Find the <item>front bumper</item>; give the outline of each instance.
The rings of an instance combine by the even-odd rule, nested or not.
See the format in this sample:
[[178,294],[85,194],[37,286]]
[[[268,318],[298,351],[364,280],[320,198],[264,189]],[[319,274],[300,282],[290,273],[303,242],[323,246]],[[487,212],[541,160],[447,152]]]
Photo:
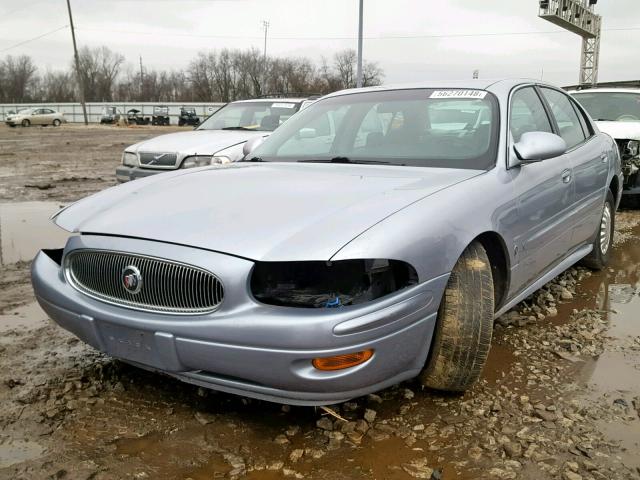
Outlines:
[[146,177],[161,173],[174,171],[176,170],[156,169],[147,169],[139,167],[130,167],[123,165],[121,165],[116,168],[116,177],[119,182],[123,183],[128,181]]
[[[301,405],[323,405],[337,403],[381,389],[417,375],[426,361],[434,328],[439,301],[449,275],[444,275],[367,304],[337,309],[301,309],[264,305],[253,300],[248,288],[253,262],[219,253],[150,241],[85,235],[71,238],[64,253],[77,248],[108,249],[165,258],[202,267],[215,273],[225,285],[225,299],[217,311],[204,315],[178,316],[137,311],[104,303],[80,293],[67,283],[58,264],[41,252],[32,263],[32,281],[38,302],[54,321],[100,351],[142,367],[166,373],[187,382],[226,392],[272,401]],[[312,359],[368,349],[375,349],[374,356],[365,363],[349,369],[327,372],[313,369]]]

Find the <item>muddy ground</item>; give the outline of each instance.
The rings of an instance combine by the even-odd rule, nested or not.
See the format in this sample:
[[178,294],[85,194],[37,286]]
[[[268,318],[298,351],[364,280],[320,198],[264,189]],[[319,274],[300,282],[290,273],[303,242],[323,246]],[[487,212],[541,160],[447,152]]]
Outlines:
[[45,221],[59,206],[116,183],[113,173],[125,145],[171,129],[158,127],[130,128],[65,126],[61,128],[0,129],[0,479],[213,479],[220,478],[273,479],[412,479],[640,479],[640,211],[623,211],[618,213],[615,252],[609,269],[600,273],[574,267],[497,321],[489,361],[481,381],[465,395],[447,395],[422,389],[415,380],[326,410],[285,406],[208,391],[135,368],[101,355],[50,322],[34,301],[28,274],[29,262],[37,248],[61,244],[65,238]]

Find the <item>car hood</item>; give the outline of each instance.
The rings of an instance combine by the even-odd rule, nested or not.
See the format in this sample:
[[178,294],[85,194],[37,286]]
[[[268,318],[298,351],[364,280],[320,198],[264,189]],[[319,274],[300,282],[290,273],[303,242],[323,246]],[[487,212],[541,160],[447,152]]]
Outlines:
[[133,237],[187,245],[262,261],[305,260],[328,260],[342,247],[367,229],[410,204],[428,196],[439,190],[470,178],[484,172],[472,170],[379,166],[275,163],[265,164],[238,163],[159,175],[113,187],[74,204],[54,217],[55,224],[69,231]]
[[597,121],[596,123],[599,129],[603,132],[618,140],[640,140],[640,122],[632,121]]
[[262,135],[266,135],[271,132],[210,130],[192,130],[194,131],[172,133],[159,136],[136,144],[126,149],[127,151],[140,152],[175,152],[187,155],[193,155],[197,154],[208,155],[212,155],[223,149],[242,143],[256,136]]

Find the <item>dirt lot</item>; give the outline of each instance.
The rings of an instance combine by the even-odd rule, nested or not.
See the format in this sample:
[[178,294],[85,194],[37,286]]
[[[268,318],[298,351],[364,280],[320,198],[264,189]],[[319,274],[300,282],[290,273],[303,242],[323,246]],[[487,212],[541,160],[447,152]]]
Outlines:
[[49,321],[34,301],[29,281],[29,262],[36,249],[64,241],[61,235],[47,224],[46,217],[61,205],[115,184],[114,171],[124,146],[150,136],[175,129],[155,127],[124,128],[67,126],[58,128],[0,129],[0,479],[213,479],[217,478],[400,479],[640,479],[640,211],[619,211],[614,258],[610,268],[600,273],[574,267],[497,321],[491,353],[482,381],[463,396],[439,394],[410,382],[326,410],[284,406],[204,390],[112,360],[87,347]]

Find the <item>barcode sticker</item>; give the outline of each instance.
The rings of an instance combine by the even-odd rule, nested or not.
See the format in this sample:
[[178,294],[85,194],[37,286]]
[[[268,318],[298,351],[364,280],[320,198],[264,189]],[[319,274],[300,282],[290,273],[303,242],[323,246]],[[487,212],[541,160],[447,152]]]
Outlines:
[[480,90],[435,90],[430,96],[430,98],[449,98],[460,99],[462,98],[467,99],[482,99],[486,96],[487,92]]

